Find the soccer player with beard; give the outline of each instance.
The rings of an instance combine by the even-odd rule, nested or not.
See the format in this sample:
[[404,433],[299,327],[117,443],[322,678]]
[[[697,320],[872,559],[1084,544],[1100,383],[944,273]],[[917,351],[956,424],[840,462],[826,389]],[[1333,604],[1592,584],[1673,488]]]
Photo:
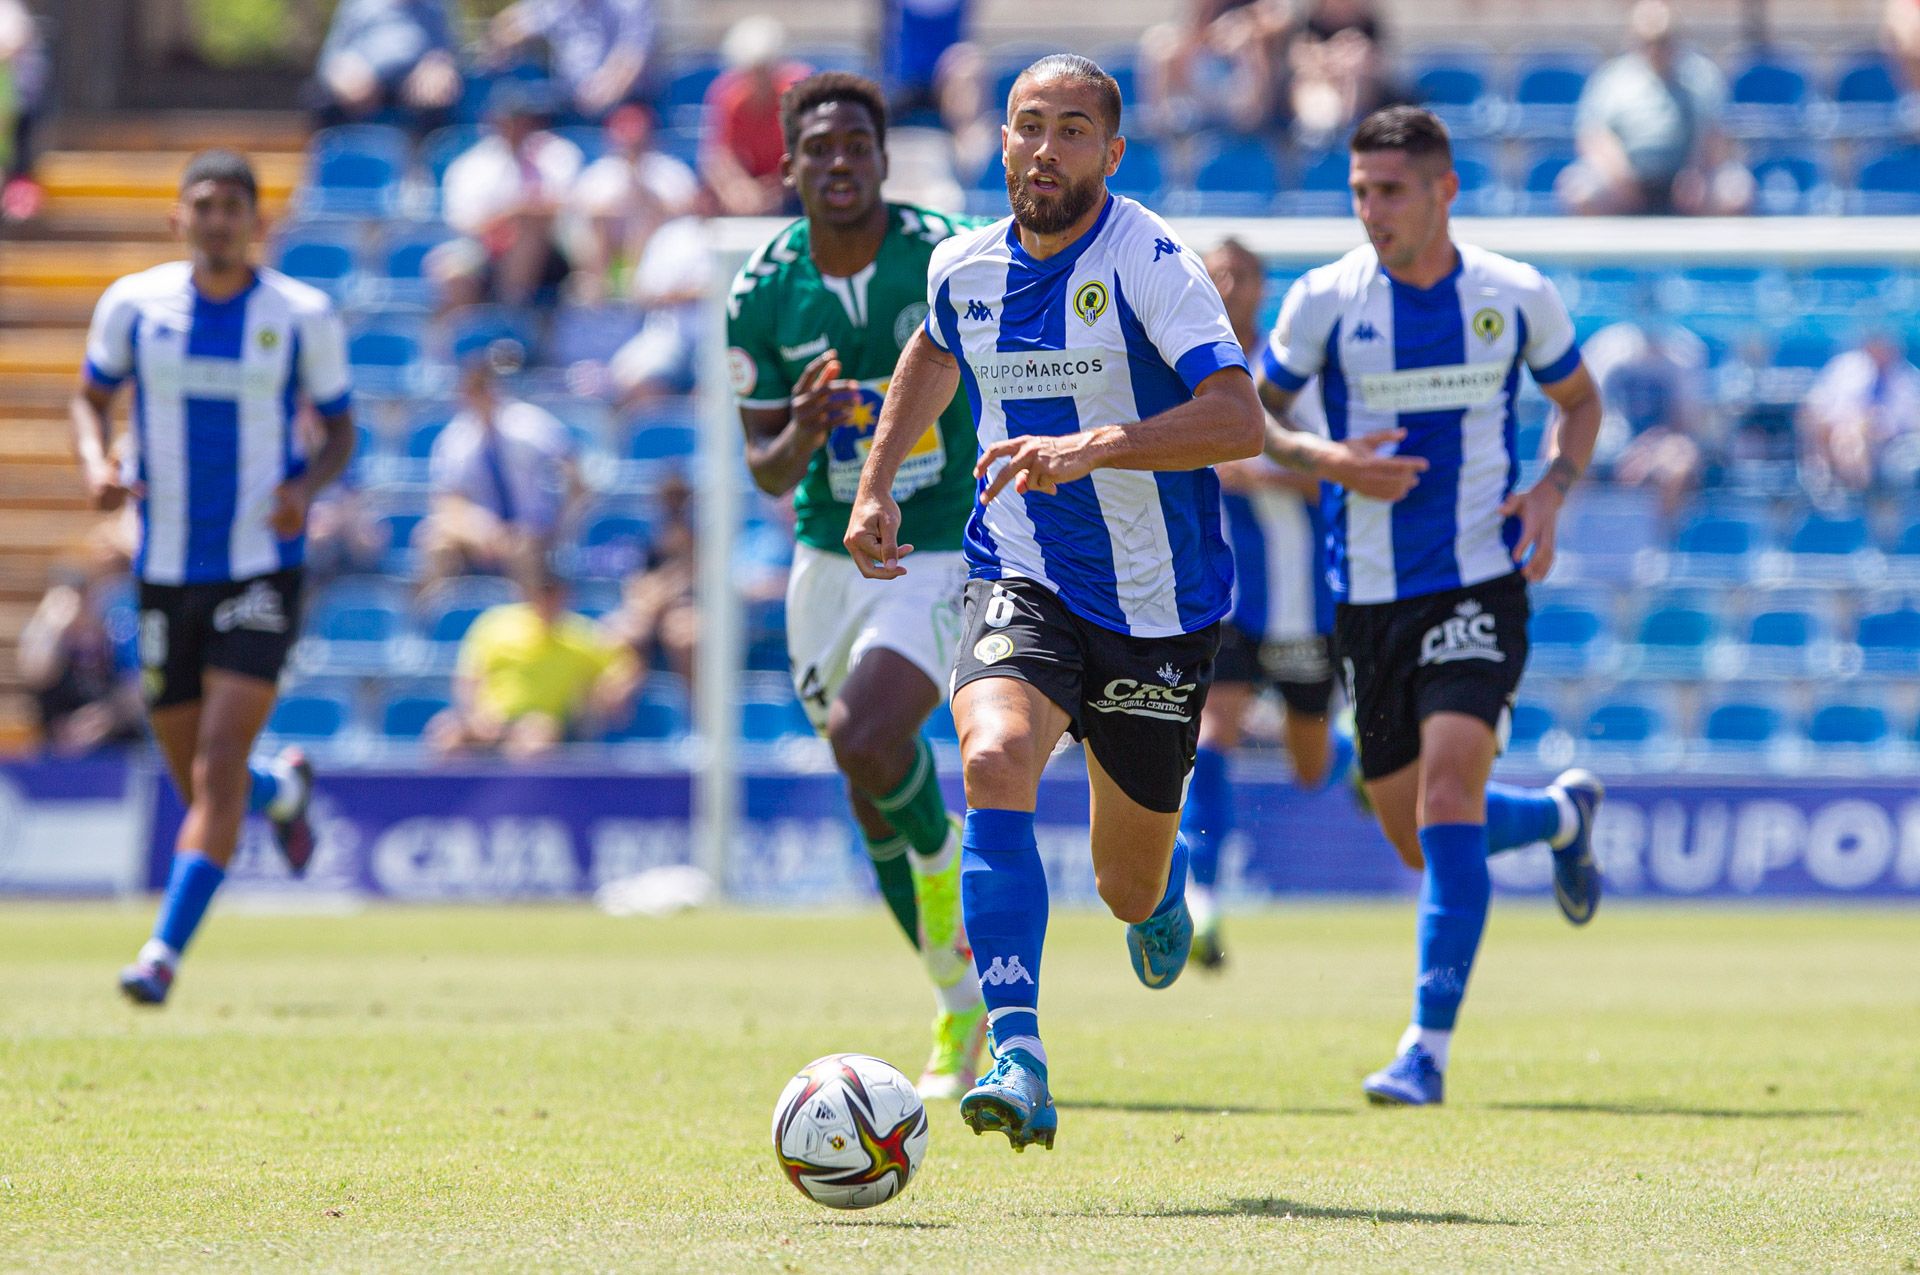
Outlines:
[[[186,810],[153,935],[120,977],[121,991],[136,1004],[160,1005],[169,994],[180,959],[222,881],[246,813],[266,814],[295,874],[304,870],[315,845],[306,816],[312,769],[295,749],[270,766],[251,765],[247,756],[275,704],[278,675],[297,636],[306,519],[315,495],[344,471],[354,444],[344,331],[325,294],[248,260],[260,226],[255,174],[243,156],[208,150],[189,161],[171,219],[192,257],[121,278],[102,295],[89,331],[82,385],[70,404],[76,452],[94,507],[108,511],[134,501],[142,530],[133,568],[139,587],[139,654],[152,731]],[[132,426],[120,461],[114,459],[112,412],[117,390],[132,382]],[[324,439],[310,456],[296,425],[301,403],[312,405]]]
[[1013,217],[941,244],[928,271],[928,320],[901,354],[848,528],[845,544],[862,574],[908,587],[923,567],[892,491],[924,422],[962,386],[983,447],[974,470],[980,491],[966,531],[966,620],[952,682],[967,798],[962,875],[964,915],[991,1020],[996,1067],[961,1101],[961,1117],[977,1132],[1004,1131],[1015,1149],[1053,1143],[1057,1125],[1036,1006],[1049,901],[1033,817],[1040,777],[1063,733],[1085,740],[1091,800],[1091,848],[1101,898],[1123,922],[1135,973],[1150,989],[1170,986],[1186,963],[1193,928],[1184,899],[1188,856],[1178,836],[1180,808],[1233,577],[1212,465],[1257,453],[1263,418],[1244,356],[1207,272],[1160,217],[1105,188],[1124,158],[1119,86],[1089,59],[1063,54],[1040,58],[1011,89],[1002,145]]
[[938,1004],[933,1051],[918,1085],[923,1097],[958,1097],[974,1083],[987,1022],[961,919],[959,829],[948,812],[922,726],[946,694],[965,572],[959,544],[973,494],[974,428],[964,403],[951,393],[915,415],[910,451],[891,488],[913,537],[927,549],[925,569],[903,588],[864,580],[842,546],[849,510],[898,354],[923,321],[928,262],[962,223],[926,208],[885,202],[879,192],[887,171],[884,102],[877,85],[856,75],[828,72],[800,81],[781,98],[785,183],[797,193],[806,214],[754,253],[735,281],[729,301],[729,367],[754,481],[771,496],[794,495],[798,542],[788,588],[786,619],[792,681],[813,725],[830,743],[888,905],[934,981]]
[[[1491,892],[1487,855],[1544,841],[1552,847],[1555,896],[1569,922],[1590,921],[1602,893],[1590,835],[1603,788],[1587,771],[1571,770],[1545,789],[1489,782],[1527,657],[1528,583],[1544,580],[1552,566],[1561,504],[1590,461],[1601,418],[1600,396],[1582,362],[1571,318],[1552,284],[1530,266],[1451,239],[1448,211],[1458,188],[1447,130],[1431,112],[1392,106],[1363,119],[1350,142],[1353,204],[1370,242],[1297,281],[1285,299],[1261,363],[1261,399],[1280,422],[1315,376],[1331,439],[1277,429],[1267,449],[1274,458],[1322,479],[1336,610],[1336,642],[1353,704],[1361,773],[1382,829],[1408,865],[1423,869],[1414,1014],[1393,1060],[1362,1085],[1377,1104],[1440,1104],[1453,1029],[1485,923]],[[1399,431],[1395,457],[1422,462],[1415,483],[1399,493],[1364,491],[1327,464],[1340,443],[1384,430]],[[1547,469],[1535,485],[1519,490],[1514,405],[1523,365],[1559,409]]]

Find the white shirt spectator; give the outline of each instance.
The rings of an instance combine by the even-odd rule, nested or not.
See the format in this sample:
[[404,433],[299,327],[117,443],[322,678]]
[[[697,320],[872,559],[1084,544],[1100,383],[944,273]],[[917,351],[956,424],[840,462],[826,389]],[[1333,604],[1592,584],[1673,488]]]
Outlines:
[[566,502],[573,451],[572,439],[562,423],[545,410],[524,401],[505,399],[496,407],[494,431],[487,430],[473,410],[463,410],[451,420],[434,443],[429,458],[429,482],[435,493],[456,495],[489,510],[511,525],[542,535],[554,532]]
[[638,218],[650,215],[653,222],[668,220],[691,211],[699,195],[698,179],[689,165],[670,155],[650,150],[631,160],[619,155],[607,155],[588,166],[573,185],[572,199],[575,210],[585,217],[607,217],[623,215]]
[[573,143],[551,133],[539,130],[529,135],[518,155],[500,136],[488,136],[457,158],[447,170],[442,197],[448,224],[467,236],[482,237],[499,218],[530,202],[555,210],[564,206],[583,165],[583,155]]
[[1883,364],[1863,347],[1840,353],[1825,366],[1809,392],[1806,405],[1810,414],[1828,425],[1864,422],[1868,440],[1881,444],[1920,425],[1920,370],[1905,358],[1896,355]]

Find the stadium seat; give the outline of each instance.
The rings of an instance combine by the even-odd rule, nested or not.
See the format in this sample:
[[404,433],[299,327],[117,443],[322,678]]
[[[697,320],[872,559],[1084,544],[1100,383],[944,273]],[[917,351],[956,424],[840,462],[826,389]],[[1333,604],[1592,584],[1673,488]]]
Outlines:
[[1853,580],[1865,577],[1879,564],[1879,554],[1871,546],[1869,529],[1865,519],[1857,515],[1833,516],[1810,513],[1789,535],[1785,548],[1791,556],[1791,570],[1794,577],[1809,580]]
[[439,609],[425,619],[423,636],[429,641],[437,645],[457,645],[464,637],[473,624],[487,608],[477,605],[458,605]]
[[1864,308],[1870,309],[1892,304],[1901,281],[1896,271],[1879,265],[1826,265],[1814,267],[1795,277],[1792,282],[1794,304],[1799,313],[1822,312],[1837,316],[1849,316]]
[[459,156],[474,146],[486,134],[480,126],[469,124],[454,124],[436,130],[428,135],[421,144],[419,158],[426,177],[437,196],[444,181],[446,171]]
[[282,273],[325,292],[337,303],[345,303],[356,283],[358,250],[357,237],[349,228],[297,223],[286,228],[280,237],[277,267]]
[[626,459],[643,462],[683,461],[693,456],[697,449],[698,438],[696,429],[692,426],[667,423],[649,424],[635,430],[628,442]]
[[387,546],[381,561],[382,570],[401,576],[411,575],[414,564],[413,537],[426,512],[421,508],[389,508],[375,515],[375,521]]
[[1307,159],[1300,171],[1298,189],[1284,194],[1279,202],[1286,211],[1295,215],[1336,216],[1351,213],[1351,194],[1349,184],[1350,157],[1344,149],[1332,149]]
[[690,693],[685,684],[672,673],[656,672],[646,680],[634,701],[632,717],[609,732],[607,742],[664,741],[684,736],[690,729]]
[[1884,53],[1877,49],[1865,49],[1841,59],[1831,96],[1831,131],[1845,137],[1869,137],[1884,136],[1892,132],[1896,124],[1900,94],[1893,69]]
[[1752,677],[1803,677],[1809,672],[1816,643],[1821,640],[1821,625],[1811,612],[1795,609],[1777,609],[1758,612],[1748,619],[1743,636],[1744,650],[1743,674]]
[[1534,612],[1528,627],[1530,643],[1529,665],[1547,675],[1578,676],[1591,670],[1606,629],[1605,621],[1601,615],[1583,606],[1547,603]]
[[1546,735],[1558,726],[1553,712],[1540,704],[1526,702],[1515,705],[1511,713],[1507,749],[1510,754],[1535,749]]
[[1764,291],[1770,286],[1781,287],[1773,271],[1750,265],[1715,265],[1686,268],[1678,273],[1677,290],[1682,299],[1678,307],[1698,312],[1753,316]]
[[1864,161],[1855,174],[1854,189],[1848,200],[1849,211],[1862,214],[1899,215],[1920,211],[1920,146],[1905,145],[1878,152]]
[[433,286],[425,272],[426,259],[433,250],[453,237],[451,229],[437,223],[403,223],[389,228],[378,250],[379,274],[373,283],[383,300],[427,305],[433,298]]
[[1538,152],[1526,164],[1520,197],[1523,210],[1529,214],[1546,215],[1561,211],[1555,191],[1560,174],[1578,158],[1571,147],[1563,144],[1556,144]]
[[1808,719],[1806,733],[1808,740],[1815,745],[1862,748],[1885,744],[1892,735],[1886,712],[1877,705],[1850,703],[1830,703],[1817,708]]
[[580,362],[607,364],[625,343],[640,331],[646,314],[638,306],[623,304],[583,305],[567,304],[559,307],[552,317],[545,357],[551,363],[564,367]]
[[1499,215],[1508,211],[1510,203],[1509,193],[1500,178],[1498,156],[1492,149],[1465,143],[1455,147],[1455,169],[1460,185],[1460,192],[1454,206],[1457,214],[1473,216]]
[[304,211],[369,216],[383,215],[391,209],[407,166],[410,143],[403,130],[389,125],[359,124],[329,128],[315,135],[309,144],[307,181],[301,195]]
[[1855,639],[1861,653],[1862,671],[1873,674],[1911,674],[1920,671],[1920,610],[1905,607],[1863,615],[1858,622]]
[[1262,140],[1253,138],[1233,138],[1214,148],[1195,172],[1194,185],[1201,211],[1216,215],[1243,215],[1263,212],[1273,205],[1281,189],[1281,178],[1270,146]]
[[1724,118],[1725,127],[1733,136],[1757,138],[1792,137],[1804,131],[1809,89],[1805,60],[1799,53],[1775,49],[1760,49],[1748,55],[1744,62],[1730,69],[1729,101]]
[[1704,675],[1707,649],[1718,633],[1718,621],[1712,613],[1693,606],[1673,604],[1655,607],[1643,617],[1636,632],[1637,660],[1636,671],[1644,675],[1696,678]]
[[1666,717],[1657,707],[1634,701],[1611,701],[1601,703],[1590,711],[1583,728],[1583,737],[1591,743],[1614,747],[1635,747],[1644,745],[1667,733]]
[[1905,523],[1895,535],[1887,550],[1884,560],[1890,580],[1896,583],[1909,584],[1920,582],[1920,518],[1914,518]]
[[1129,139],[1124,155],[1116,172],[1106,183],[1112,192],[1151,204],[1156,201],[1164,183],[1162,158],[1158,146],[1143,135]]
[[401,393],[414,382],[414,371],[422,362],[421,324],[384,318],[362,321],[351,333],[348,340],[348,355],[357,387],[368,392]]
[[1414,96],[1443,120],[1456,138],[1466,138],[1488,134],[1498,126],[1500,111],[1496,97],[1490,90],[1492,51],[1483,46],[1429,46],[1418,51],[1411,69]]
[[741,727],[743,738],[749,742],[768,743],[790,738],[812,736],[814,732],[802,706],[790,695],[783,699],[747,699],[741,705]]
[[606,509],[585,518],[577,539],[574,568],[579,575],[590,578],[618,579],[645,565],[652,538],[652,526],[642,514],[629,509]]
[[1763,215],[1802,215],[1825,210],[1832,197],[1820,160],[1812,154],[1777,146],[1750,154],[1748,161],[1755,185],[1754,210]]
[[308,628],[310,635],[301,645],[311,647],[312,662],[325,671],[375,673],[391,671],[393,664],[394,641],[401,632],[402,622],[400,612],[391,606],[350,602],[339,604],[324,603]]
[[400,740],[413,740],[421,737],[431,719],[451,705],[447,695],[403,693],[392,696],[386,700],[380,711],[381,734],[389,739]]
[[1704,742],[1718,749],[1745,750],[1757,749],[1771,743],[1782,730],[1783,716],[1777,707],[1764,703],[1735,700],[1718,704],[1707,713],[1700,734]]
[[449,348],[455,351],[487,347],[500,342],[510,342],[518,345],[531,362],[539,353],[539,320],[530,310],[488,303],[465,306],[450,312],[445,319],[448,332]]
[[710,57],[683,57],[676,64],[666,83],[662,104],[670,122],[676,125],[697,124],[706,92],[722,70],[718,59]]
[[293,693],[279,697],[266,725],[267,732],[281,739],[310,741],[331,739],[341,734],[350,723],[352,714],[351,702],[345,696],[317,693]]
[[1572,136],[1576,104],[1596,61],[1591,50],[1569,47],[1545,47],[1517,54],[1509,131],[1524,138],[1566,138]]

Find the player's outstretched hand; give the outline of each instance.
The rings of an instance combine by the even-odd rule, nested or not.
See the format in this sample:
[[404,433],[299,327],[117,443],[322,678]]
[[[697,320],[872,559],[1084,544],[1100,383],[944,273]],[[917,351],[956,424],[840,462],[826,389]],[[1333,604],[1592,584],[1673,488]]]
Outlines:
[[888,494],[876,497],[862,496],[854,503],[843,543],[857,568],[864,577],[875,579],[895,579],[907,573],[900,561],[913,552],[913,546],[897,544],[900,515],[897,503]]
[[1500,510],[1503,517],[1520,517],[1521,533],[1512,555],[1527,581],[1538,583],[1546,579],[1553,565],[1557,540],[1557,521],[1565,497],[1551,482],[1540,482],[1524,492],[1517,492],[1507,498]]
[[833,428],[844,423],[858,388],[857,381],[838,379],[842,366],[834,349],[827,349],[814,358],[802,372],[794,387],[790,411],[792,418],[803,431],[823,441]]
[[123,481],[118,464],[109,459],[86,467],[84,474],[89,501],[96,510],[111,512],[119,509],[130,499],[140,499],[144,494],[144,488],[138,483],[129,484]]
[[1060,485],[1087,476],[1094,467],[1084,445],[1085,435],[1025,436],[1000,441],[983,450],[976,464],[975,479],[986,477],[994,463],[1001,460],[1006,462],[980,495],[980,504],[988,504],[1010,485],[1017,494],[1055,494]]
[[269,526],[281,540],[290,540],[299,536],[305,528],[311,501],[311,495],[306,484],[297,478],[280,484],[275,488],[273,508],[269,516]]
[[1338,445],[1348,454],[1337,467],[1329,467],[1328,478],[1358,495],[1382,502],[1396,502],[1411,492],[1428,466],[1426,459],[1417,456],[1381,455],[1381,449],[1403,440],[1406,430],[1393,428],[1375,431],[1345,440]]

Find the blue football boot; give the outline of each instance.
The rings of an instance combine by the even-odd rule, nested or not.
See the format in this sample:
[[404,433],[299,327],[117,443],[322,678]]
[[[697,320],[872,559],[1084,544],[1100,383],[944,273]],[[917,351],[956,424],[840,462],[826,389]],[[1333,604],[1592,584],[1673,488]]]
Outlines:
[[131,1002],[138,1005],[157,1006],[164,1004],[174,978],[173,969],[163,963],[142,959],[122,969],[119,978],[120,989]]
[[1444,1077],[1430,1053],[1417,1044],[1398,1056],[1386,1067],[1368,1076],[1362,1084],[1370,1102],[1377,1105],[1440,1105],[1444,1100]]
[[1140,923],[1129,925],[1126,932],[1128,951],[1135,972],[1141,983],[1151,989],[1164,989],[1176,981],[1186,965],[1193,942],[1194,926],[1186,901],[1183,897],[1174,909]]
[[1563,772],[1551,786],[1564,794],[1572,804],[1578,817],[1577,829],[1566,845],[1551,849],[1555,899],[1566,918],[1574,925],[1583,925],[1592,919],[1601,898],[1602,878],[1592,850],[1592,837],[1597,809],[1605,794],[1603,782],[1589,771],[1575,768]]
[[1014,1048],[999,1057],[992,1070],[962,1098],[959,1108],[963,1121],[979,1135],[991,1130],[1006,1133],[1013,1150],[1020,1153],[1033,1142],[1052,1150],[1058,1123],[1058,1114],[1048,1089],[1046,1067],[1026,1050]]

